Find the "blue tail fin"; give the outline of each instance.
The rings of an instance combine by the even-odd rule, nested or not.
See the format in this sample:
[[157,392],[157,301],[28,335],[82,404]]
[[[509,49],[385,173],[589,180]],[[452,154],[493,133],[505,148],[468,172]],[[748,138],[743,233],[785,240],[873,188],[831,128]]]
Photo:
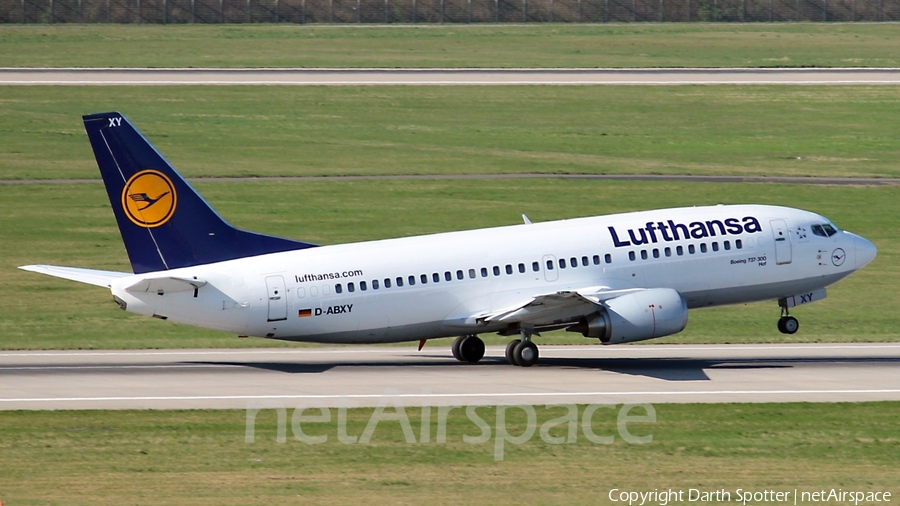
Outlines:
[[115,111],[84,116],[84,122],[134,273],[166,270],[271,253],[309,248],[316,245],[236,229],[223,220],[155,149],[124,116]]

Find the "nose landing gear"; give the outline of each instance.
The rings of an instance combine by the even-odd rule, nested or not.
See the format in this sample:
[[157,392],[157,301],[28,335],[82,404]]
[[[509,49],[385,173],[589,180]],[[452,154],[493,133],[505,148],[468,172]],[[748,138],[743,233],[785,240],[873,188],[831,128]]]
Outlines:
[[789,315],[788,307],[780,302],[782,315],[778,322],[777,326],[779,331],[785,334],[793,334],[797,332],[799,328],[799,323],[797,319]]

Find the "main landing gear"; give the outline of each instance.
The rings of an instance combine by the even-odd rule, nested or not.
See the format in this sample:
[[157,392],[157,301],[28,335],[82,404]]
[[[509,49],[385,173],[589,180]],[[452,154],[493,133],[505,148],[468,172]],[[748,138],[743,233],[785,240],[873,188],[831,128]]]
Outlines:
[[505,354],[506,358],[510,364],[525,367],[530,367],[538,362],[539,354],[537,346],[529,340],[517,340],[512,341],[507,345]]
[[451,348],[454,358],[462,362],[474,363],[479,361],[483,358],[485,351],[485,346],[482,340],[477,335],[459,336],[453,343]]
[[781,309],[782,315],[778,322],[777,326],[779,331],[785,334],[793,334],[797,332],[799,328],[799,323],[797,319],[789,315],[788,309],[785,305],[781,305]]

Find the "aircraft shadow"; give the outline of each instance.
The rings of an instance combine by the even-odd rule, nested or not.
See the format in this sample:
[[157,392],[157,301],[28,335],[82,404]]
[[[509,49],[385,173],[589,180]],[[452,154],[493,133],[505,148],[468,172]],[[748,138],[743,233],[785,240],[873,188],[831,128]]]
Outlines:
[[[785,369],[810,364],[825,366],[832,365],[836,366],[882,364],[894,364],[900,366],[900,357],[849,357],[725,359],[650,358],[542,357],[534,369],[566,368],[571,369],[584,369],[646,377],[668,381],[707,381],[711,379],[707,374],[708,370]],[[348,361],[311,363],[285,362],[226,361],[207,361],[183,362],[187,364],[220,365],[244,367],[293,374],[308,374],[323,373],[338,367],[359,368],[379,368],[412,367],[439,369],[462,367],[494,367],[507,364],[503,357],[486,357],[478,364],[463,364],[450,360],[444,354],[436,355],[417,356],[418,360],[399,362],[394,360],[353,362]]]

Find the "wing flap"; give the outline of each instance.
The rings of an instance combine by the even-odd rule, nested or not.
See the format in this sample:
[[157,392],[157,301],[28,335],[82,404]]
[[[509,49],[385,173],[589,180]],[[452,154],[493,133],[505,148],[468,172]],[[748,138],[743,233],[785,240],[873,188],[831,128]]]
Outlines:
[[26,266],[20,266],[19,269],[43,274],[97,286],[109,288],[113,280],[124,277],[132,276],[134,274],[129,273],[78,268],[46,265],[28,265]]

